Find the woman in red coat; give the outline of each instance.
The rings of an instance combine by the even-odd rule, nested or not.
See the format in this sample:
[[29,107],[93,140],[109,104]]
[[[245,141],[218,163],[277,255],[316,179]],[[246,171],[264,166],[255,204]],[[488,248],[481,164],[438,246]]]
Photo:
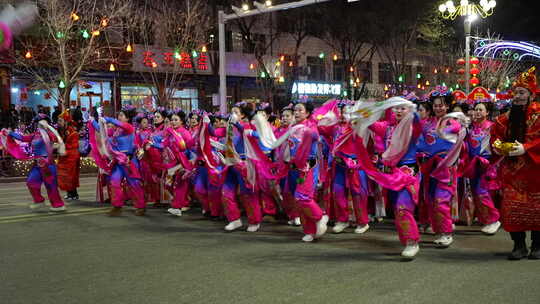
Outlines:
[[57,166],[58,170],[58,184],[60,189],[68,192],[64,198],[68,200],[79,200],[77,189],[79,187],[80,165],[79,140],[79,134],[76,129],[68,109],[59,115],[58,120],[58,127],[60,135],[64,141],[66,148],[66,154],[59,157]]

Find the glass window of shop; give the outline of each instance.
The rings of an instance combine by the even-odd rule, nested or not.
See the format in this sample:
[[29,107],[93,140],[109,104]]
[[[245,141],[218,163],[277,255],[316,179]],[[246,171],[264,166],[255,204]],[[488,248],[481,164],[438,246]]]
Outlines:
[[77,87],[74,87],[70,94],[70,106],[81,106],[81,109],[84,111],[93,107],[99,106],[110,103],[112,99],[111,85],[110,82],[102,82],[94,81],[82,80],[78,82]]
[[170,103],[171,107],[177,109],[181,109],[186,112],[190,112],[190,111],[198,109],[198,93],[197,89],[193,88],[185,88],[183,89],[168,89],[170,90],[174,90],[171,95],[171,99]]
[[129,85],[121,87],[121,97],[122,105],[132,105],[138,108],[144,108],[150,110],[156,108],[156,100],[155,96],[157,92],[155,87],[151,86],[139,85]]
[[[59,93],[57,89],[46,90],[46,89],[33,88],[27,81],[17,80],[13,80],[11,90],[11,102],[19,108],[24,107],[36,110],[39,105],[52,110],[58,105],[57,99]],[[70,106],[81,106],[83,111],[89,109],[94,106],[98,106],[111,101],[112,96],[110,82],[105,82],[82,80],[75,86],[70,93]]]

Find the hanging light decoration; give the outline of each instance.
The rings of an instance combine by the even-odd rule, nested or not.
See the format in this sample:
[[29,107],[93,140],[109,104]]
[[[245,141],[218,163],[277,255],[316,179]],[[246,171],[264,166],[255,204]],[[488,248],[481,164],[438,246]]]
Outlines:
[[27,51],[25,55],[26,60],[27,59],[31,59],[32,57],[32,55],[30,51]]
[[133,52],[133,49],[130,43],[129,42],[126,48],[126,52],[130,52],[129,53]]
[[198,55],[197,51],[193,50],[192,53],[192,57],[197,58],[198,56]]
[[253,63],[250,63],[249,68],[251,70],[253,70],[255,67]]
[[207,48],[206,45],[203,45],[202,49],[200,50],[204,53],[207,52]]
[[279,67],[281,64],[280,60],[279,62],[278,60],[276,63],[276,67],[277,65]]
[[351,66],[349,70],[351,73],[354,72],[354,67]]
[[426,81],[425,85],[428,86],[430,86],[430,84],[429,80],[426,80]]
[[70,17],[73,21],[77,21],[81,18],[74,12],[72,12],[70,16]]
[[334,54],[333,56],[333,60],[336,61],[338,60],[338,58],[337,54]]
[[116,71],[115,65],[112,63],[111,62],[109,69],[109,71],[113,72]]
[[290,61],[289,63],[289,67],[293,67],[294,63],[293,65],[293,61]]
[[281,83],[284,83],[285,81],[284,77],[282,76],[280,76],[278,81]]
[[60,89],[64,89],[66,86],[63,80],[60,80],[58,88],[59,87]]
[[283,61],[281,62],[285,61],[285,56],[283,55],[280,56],[280,61]]
[[435,74],[439,73],[438,72],[438,70],[436,67],[433,72]]
[[109,22],[108,18],[103,18],[101,21],[101,25],[102,27],[106,27],[108,26],[108,22]]
[[82,32],[82,36],[85,40],[86,39],[90,38],[90,35],[87,30],[83,30]]
[[100,31],[99,30],[95,30],[93,31],[92,32],[92,36],[99,36],[100,35]]

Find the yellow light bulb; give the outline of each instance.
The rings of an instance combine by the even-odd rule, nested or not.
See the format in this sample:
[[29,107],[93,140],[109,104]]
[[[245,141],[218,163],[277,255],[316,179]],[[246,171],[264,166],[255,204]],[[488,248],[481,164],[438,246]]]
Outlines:
[[128,44],[126,48],[126,52],[132,52],[133,50],[132,46],[130,45],[132,44]]

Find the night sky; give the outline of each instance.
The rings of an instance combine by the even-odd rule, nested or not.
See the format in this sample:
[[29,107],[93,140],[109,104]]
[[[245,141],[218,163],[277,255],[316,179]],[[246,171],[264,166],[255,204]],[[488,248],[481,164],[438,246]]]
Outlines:
[[479,21],[475,26],[479,26],[481,30],[485,31],[488,26],[492,33],[499,34],[506,40],[517,40],[537,42],[540,45],[540,0],[497,0],[497,5],[494,14],[487,19]]

